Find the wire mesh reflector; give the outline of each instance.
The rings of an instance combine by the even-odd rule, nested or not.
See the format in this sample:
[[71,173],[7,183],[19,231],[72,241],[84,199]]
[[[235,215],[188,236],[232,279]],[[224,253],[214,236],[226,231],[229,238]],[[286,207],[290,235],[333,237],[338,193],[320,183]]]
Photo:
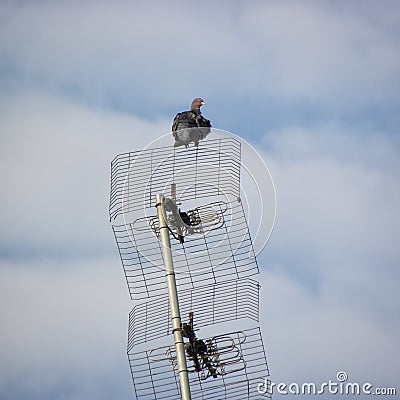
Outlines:
[[111,220],[115,219],[120,215],[151,208],[154,204],[154,198],[157,193],[169,194],[171,183],[176,184],[177,190],[176,195],[179,202],[214,196],[225,196],[240,197],[240,142],[232,138],[219,139],[208,140],[204,143],[200,143],[198,147],[182,148],[167,147],[150,149],[122,154],[115,157],[111,164],[111,184],[109,214]]
[[[241,329],[242,320],[259,321],[259,282],[249,279],[259,271],[240,195],[241,143],[233,137],[200,142],[198,147],[168,147],[148,149],[119,155],[112,161],[109,214],[132,301],[139,300],[130,313],[127,351],[137,400],[163,400],[181,398],[176,351],[173,341],[171,316],[158,217],[155,207],[157,194],[163,194],[161,207],[169,232],[177,291],[173,300],[179,300],[181,322],[177,328],[181,332],[185,350],[192,400],[238,400],[271,398],[268,391],[258,392],[261,384],[264,390],[269,388],[269,372],[259,327],[220,335],[216,324],[240,320],[236,325]],[[212,337],[202,338],[198,330],[205,326]]]
[[[171,243],[178,290],[191,289],[208,284],[214,284],[230,280],[248,277],[258,273],[258,268],[242,204],[236,201],[226,205],[223,225],[217,229],[202,233],[186,236],[183,244],[173,238]],[[135,222],[124,225],[113,225],[113,229],[127,281],[130,294],[132,299],[143,299],[166,292],[166,282],[164,274],[161,244],[153,230],[145,219],[141,219],[139,225]]]
[[[196,329],[210,325],[244,318],[259,321],[259,283],[250,279],[243,279],[225,282],[218,285],[208,285],[192,290],[184,290],[179,292],[179,301],[182,318],[184,321],[189,313],[193,311]],[[135,346],[153,339],[157,339],[164,336],[171,335],[172,330],[171,319],[167,294],[155,299],[135,306],[130,313],[129,318],[128,345],[128,353]]]
[[[263,399],[272,397],[267,394],[260,394],[257,387],[265,381],[269,375],[265,354],[259,327],[215,336],[204,340],[215,348],[214,360],[218,360],[216,377],[210,376],[207,371],[195,371],[188,363],[191,392],[193,400],[213,399],[224,400],[230,400]],[[128,353],[136,396],[137,400],[149,400],[178,399],[180,395],[176,367],[176,359],[173,346],[166,346],[155,349],[134,353]]]

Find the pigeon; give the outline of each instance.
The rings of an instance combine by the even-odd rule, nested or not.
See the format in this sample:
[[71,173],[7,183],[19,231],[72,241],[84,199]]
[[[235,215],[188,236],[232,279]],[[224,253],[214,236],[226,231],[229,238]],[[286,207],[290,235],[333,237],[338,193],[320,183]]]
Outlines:
[[190,111],[186,111],[178,113],[173,120],[172,129],[172,134],[175,140],[174,147],[182,146],[183,144],[187,148],[191,142],[194,142],[195,146],[198,146],[199,141],[205,138],[210,132],[211,124],[209,120],[203,117],[200,110],[200,107],[205,104],[203,99],[197,98],[192,102]]

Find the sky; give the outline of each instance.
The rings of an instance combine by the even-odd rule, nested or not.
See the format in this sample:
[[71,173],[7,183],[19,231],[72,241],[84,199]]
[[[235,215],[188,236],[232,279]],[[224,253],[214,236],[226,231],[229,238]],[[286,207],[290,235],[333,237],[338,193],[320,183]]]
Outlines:
[[[141,149],[169,131],[175,113],[187,109],[192,99],[200,96],[207,102],[202,111],[216,128],[231,132],[252,144],[267,164],[275,184],[277,202],[275,227],[268,243],[258,254],[262,287],[261,327],[273,383],[326,382],[345,370],[351,382],[370,382],[375,387],[398,387],[398,373],[400,320],[399,271],[400,137],[400,4],[396,1],[223,1],[219,2],[59,1],[6,1],[0,3],[0,171],[2,185],[0,203],[0,399],[33,400],[133,399],[133,391],[125,347],[128,313],[132,307],[108,217],[110,163],[116,154]],[[289,398],[278,393],[275,398]]]

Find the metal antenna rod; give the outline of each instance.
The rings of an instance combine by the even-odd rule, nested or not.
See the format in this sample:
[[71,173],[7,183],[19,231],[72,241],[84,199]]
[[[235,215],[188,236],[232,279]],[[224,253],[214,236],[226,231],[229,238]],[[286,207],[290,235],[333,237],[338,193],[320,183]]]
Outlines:
[[156,194],[156,205],[158,218],[164,263],[166,272],[169,300],[171,311],[171,315],[174,338],[176,352],[178,365],[178,373],[180,382],[181,396],[181,400],[191,400],[190,388],[185,350],[181,327],[181,321],[176,283],[171,248],[169,232],[165,217],[164,196],[161,194]]

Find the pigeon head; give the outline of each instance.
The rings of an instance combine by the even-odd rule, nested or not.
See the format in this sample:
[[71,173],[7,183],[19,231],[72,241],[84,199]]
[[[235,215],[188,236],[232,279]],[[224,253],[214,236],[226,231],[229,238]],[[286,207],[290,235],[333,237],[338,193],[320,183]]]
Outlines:
[[205,104],[204,100],[200,98],[197,98],[193,100],[191,106],[191,110],[200,110],[200,107]]

